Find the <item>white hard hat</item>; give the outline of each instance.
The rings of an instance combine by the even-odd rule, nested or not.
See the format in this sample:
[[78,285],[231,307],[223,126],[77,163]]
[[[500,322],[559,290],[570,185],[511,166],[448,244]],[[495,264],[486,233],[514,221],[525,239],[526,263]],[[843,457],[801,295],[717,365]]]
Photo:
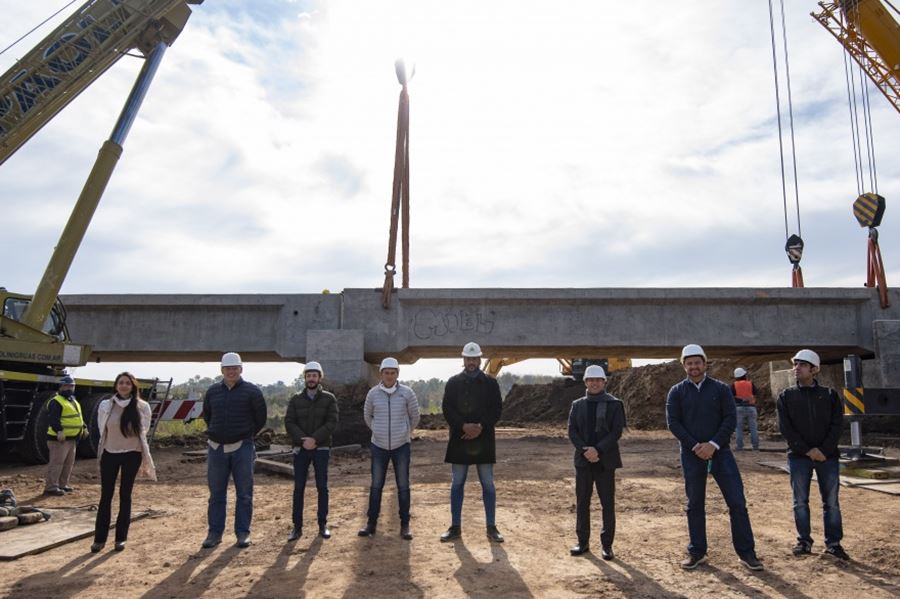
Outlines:
[[319,372],[320,376],[324,377],[324,372],[321,365],[315,361],[309,361],[304,365],[303,372],[304,376],[308,372],[314,371]]
[[464,347],[461,355],[464,357],[482,357],[482,352],[480,346],[474,342],[468,342]]
[[682,363],[687,357],[697,356],[701,356],[707,362],[707,357],[703,349],[700,345],[694,344],[689,344],[684,346],[681,352],[681,359]]
[[798,361],[804,361],[809,363],[816,367],[820,367],[820,359],[819,355],[815,352],[811,350],[807,349],[800,349],[795,355],[792,359],[792,363],[796,363]]
[[592,378],[607,379],[606,374],[601,366],[597,365],[591,365],[586,368],[583,377],[585,379]]
[[386,369],[399,369],[399,363],[397,359],[392,357],[387,357],[382,360],[379,371]]
[[739,378],[747,376],[747,372],[744,368],[738,367],[739,368],[735,368],[734,373],[733,372],[735,378]]
[[242,366],[242,362],[241,357],[238,353],[232,352],[228,352],[222,355],[221,362],[221,367],[225,367]]

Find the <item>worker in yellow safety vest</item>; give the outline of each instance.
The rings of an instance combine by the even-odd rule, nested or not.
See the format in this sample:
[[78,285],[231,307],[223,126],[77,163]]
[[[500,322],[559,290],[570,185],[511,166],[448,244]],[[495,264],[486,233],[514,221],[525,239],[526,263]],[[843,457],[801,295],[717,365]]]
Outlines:
[[74,395],[75,381],[71,376],[65,375],[60,381],[58,393],[47,402],[48,420],[47,441],[49,452],[49,461],[44,494],[62,496],[75,490],[68,483],[74,463],[78,441],[84,437],[86,431],[81,407]]

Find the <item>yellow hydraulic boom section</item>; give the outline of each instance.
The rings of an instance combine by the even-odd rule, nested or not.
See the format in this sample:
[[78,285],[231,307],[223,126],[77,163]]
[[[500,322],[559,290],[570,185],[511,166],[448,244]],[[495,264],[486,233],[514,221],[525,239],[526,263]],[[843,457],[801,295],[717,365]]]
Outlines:
[[204,0],[89,0],[0,77],[0,165],[71,101],[127,52],[136,49],[146,55],[156,46],[156,40],[164,39],[169,45],[180,32],[190,13],[189,4],[200,4]]
[[880,0],[840,0],[836,2],[819,2],[822,11],[811,15],[840,42],[848,53],[863,69],[896,110],[900,113],[900,24]]

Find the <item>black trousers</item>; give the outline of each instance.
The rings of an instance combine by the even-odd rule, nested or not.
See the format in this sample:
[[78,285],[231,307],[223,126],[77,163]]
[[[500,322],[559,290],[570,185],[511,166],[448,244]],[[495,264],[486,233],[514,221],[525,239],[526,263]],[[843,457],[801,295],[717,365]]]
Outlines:
[[591,499],[595,487],[600,500],[602,511],[601,543],[603,547],[612,547],[615,533],[615,469],[605,470],[598,464],[593,464],[588,467],[576,467],[576,532],[579,545],[588,545],[591,531],[590,514]]
[[96,519],[94,541],[100,543],[105,543],[108,537],[111,517],[111,506],[114,493],[116,480],[121,469],[121,482],[119,492],[119,510],[116,522],[115,542],[126,542],[131,516],[132,492],[135,480],[142,461],[142,452],[132,451],[121,453],[112,453],[104,451],[100,459],[101,483],[101,496]]

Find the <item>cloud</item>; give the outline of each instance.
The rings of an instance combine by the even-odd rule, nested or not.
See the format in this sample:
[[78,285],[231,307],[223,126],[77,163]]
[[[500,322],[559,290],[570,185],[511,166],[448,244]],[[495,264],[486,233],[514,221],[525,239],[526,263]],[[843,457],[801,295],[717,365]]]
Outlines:
[[[596,3],[394,1],[386,3],[221,0],[193,6],[193,17],[164,59],[70,274],[66,292],[296,292],[380,285],[386,251],[399,88],[392,68],[395,57],[410,56],[417,64],[411,95],[412,285],[417,286],[787,285],[788,266],[783,254],[784,220],[767,10],[725,3],[686,5],[658,20],[650,7]],[[808,249],[804,264],[809,284],[856,284],[861,232],[848,213],[857,192],[840,47],[808,14],[810,8],[789,7],[788,22],[801,218]],[[0,210],[13,231],[0,239],[0,251],[23,256],[4,270],[4,286],[32,290],[104,138],[108,135],[141,63],[127,56],[87,90],[0,168]],[[890,158],[900,151],[900,118],[874,93],[872,99],[880,192],[890,198],[900,193],[900,171]],[[24,31],[53,8],[49,2],[19,3],[7,16],[10,32]],[[881,242],[889,270],[899,260],[888,213]],[[789,232],[797,227],[789,181]]]

